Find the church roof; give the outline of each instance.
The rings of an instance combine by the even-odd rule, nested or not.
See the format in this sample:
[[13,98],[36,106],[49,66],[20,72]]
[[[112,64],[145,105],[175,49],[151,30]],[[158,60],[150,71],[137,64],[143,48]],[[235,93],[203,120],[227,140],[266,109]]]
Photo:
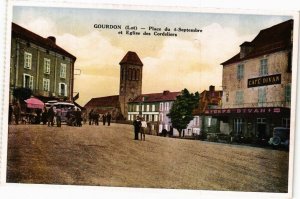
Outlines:
[[240,53],[237,54],[228,60],[220,64],[224,65],[222,66],[226,65],[257,57],[263,55],[272,53],[288,49],[291,49],[292,45],[291,41],[293,26],[293,20],[291,19],[287,21],[286,21],[265,29],[261,30],[257,36],[250,42],[245,42],[239,46],[248,46],[252,48],[251,51],[241,58]]
[[143,66],[143,64],[138,56],[136,52],[128,51],[126,55],[123,58],[119,64],[121,65],[124,64],[130,64],[139,66]]
[[49,38],[44,38],[22,27],[14,23],[12,23],[12,36],[18,37],[31,42],[37,45],[41,46],[45,48],[61,54],[67,57],[72,58],[75,62],[76,58],[76,57],[68,52],[64,49],[57,45],[56,44],[54,41]]
[[109,96],[103,97],[93,98],[88,102],[87,103],[84,107],[86,108],[90,108],[105,107],[119,107],[119,95],[115,95],[113,96]]

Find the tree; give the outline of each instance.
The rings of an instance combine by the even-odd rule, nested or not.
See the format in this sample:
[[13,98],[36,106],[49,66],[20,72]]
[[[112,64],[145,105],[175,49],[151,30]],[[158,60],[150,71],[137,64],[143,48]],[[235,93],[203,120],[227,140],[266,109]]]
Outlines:
[[167,115],[171,120],[173,128],[176,128],[179,132],[179,137],[181,137],[181,131],[186,128],[190,122],[193,118],[193,117],[192,113],[194,109],[198,107],[199,99],[199,94],[197,91],[195,94],[191,93],[185,88],[186,89],[182,90],[181,95],[177,96],[177,97],[170,111]]
[[32,93],[32,90],[28,88],[24,88],[20,87],[19,88],[15,88],[13,91],[13,96],[17,99],[23,101],[31,97]]

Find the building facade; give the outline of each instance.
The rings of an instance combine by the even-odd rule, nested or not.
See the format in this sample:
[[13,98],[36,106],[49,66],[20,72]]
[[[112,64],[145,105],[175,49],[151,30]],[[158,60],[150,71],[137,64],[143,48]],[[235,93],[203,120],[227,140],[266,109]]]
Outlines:
[[44,38],[12,22],[11,52],[10,65],[10,102],[14,101],[13,94],[14,89],[21,88],[27,88],[31,89],[34,96],[39,98],[44,101],[47,101],[51,99],[72,101],[74,80],[74,64],[76,60],[76,57],[57,45],[55,37],[51,36],[47,38]]
[[150,125],[152,134],[156,134],[161,133],[164,128],[169,132],[172,125],[170,119],[167,115],[172,107],[173,102],[175,101],[177,96],[180,95],[180,92],[163,91],[162,93],[158,93],[144,94],[140,95],[130,102],[128,102],[128,120],[132,121],[135,120],[136,116],[142,116],[145,120]]
[[[220,129],[220,122],[217,118],[213,118],[213,117],[209,115],[205,115],[205,111],[211,109],[216,109],[221,108],[222,104],[222,99],[223,91],[221,90],[215,90],[215,86],[211,85],[209,88],[209,90],[205,90],[200,93],[199,105],[197,109],[195,109],[193,113],[194,117],[194,121],[191,123],[192,131],[195,135],[196,134],[200,133],[200,131],[207,133],[219,133]],[[198,124],[198,128],[197,130],[197,126]]]
[[204,114],[217,118],[220,122],[220,131],[223,133],[229,133],[246,137],[262,139],[271,137],[273,128],[278,126],[283,127],[289,127],[290,121],[291,85],[292,68],[291,64],[292,54],[292,42],[293,20],[289,20],[284,22],[260,31],[258,35],[250,42],[244,42],[240,47],[240,52],[236,55],[223,63],[223,79],[222,81],[223,87],[222,108],[216,109],[207,109]]

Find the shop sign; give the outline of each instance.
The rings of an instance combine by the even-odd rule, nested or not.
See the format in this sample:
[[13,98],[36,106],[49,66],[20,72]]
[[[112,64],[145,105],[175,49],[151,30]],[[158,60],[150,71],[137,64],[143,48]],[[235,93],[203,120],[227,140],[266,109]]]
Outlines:
[[261,77],[248,79],[248,88],[262,86],[277,84],[281,84],[281,74],[275,74],[277,75],[273,75]]
[[239,114],[257,114],[268,113],[272,113],[277,114],[282,112],[282,109],[277,107],[276,108],[272,107],[265,107],[261,108],[239,108],[221,109],[209,109],[205,111],[205,114],[208,115],[214,115]]

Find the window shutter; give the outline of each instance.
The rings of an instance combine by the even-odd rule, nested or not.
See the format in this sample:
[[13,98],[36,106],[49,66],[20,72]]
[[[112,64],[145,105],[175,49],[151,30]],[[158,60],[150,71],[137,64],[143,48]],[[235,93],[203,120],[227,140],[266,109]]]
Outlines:
[[29,83],[29,88],[33,89],[33,76],[30,76]]
[[61,90],[61,85],[63,84],[59,83],[59,95],[62,95]]
[[26,85],[26,76],[27,75],[23,74],[23,86],[25,89]]
[[67,88],[67,84],[65,84],[65,96],[69,95],[68,94],[68,93],[67,90],[68,92]]

